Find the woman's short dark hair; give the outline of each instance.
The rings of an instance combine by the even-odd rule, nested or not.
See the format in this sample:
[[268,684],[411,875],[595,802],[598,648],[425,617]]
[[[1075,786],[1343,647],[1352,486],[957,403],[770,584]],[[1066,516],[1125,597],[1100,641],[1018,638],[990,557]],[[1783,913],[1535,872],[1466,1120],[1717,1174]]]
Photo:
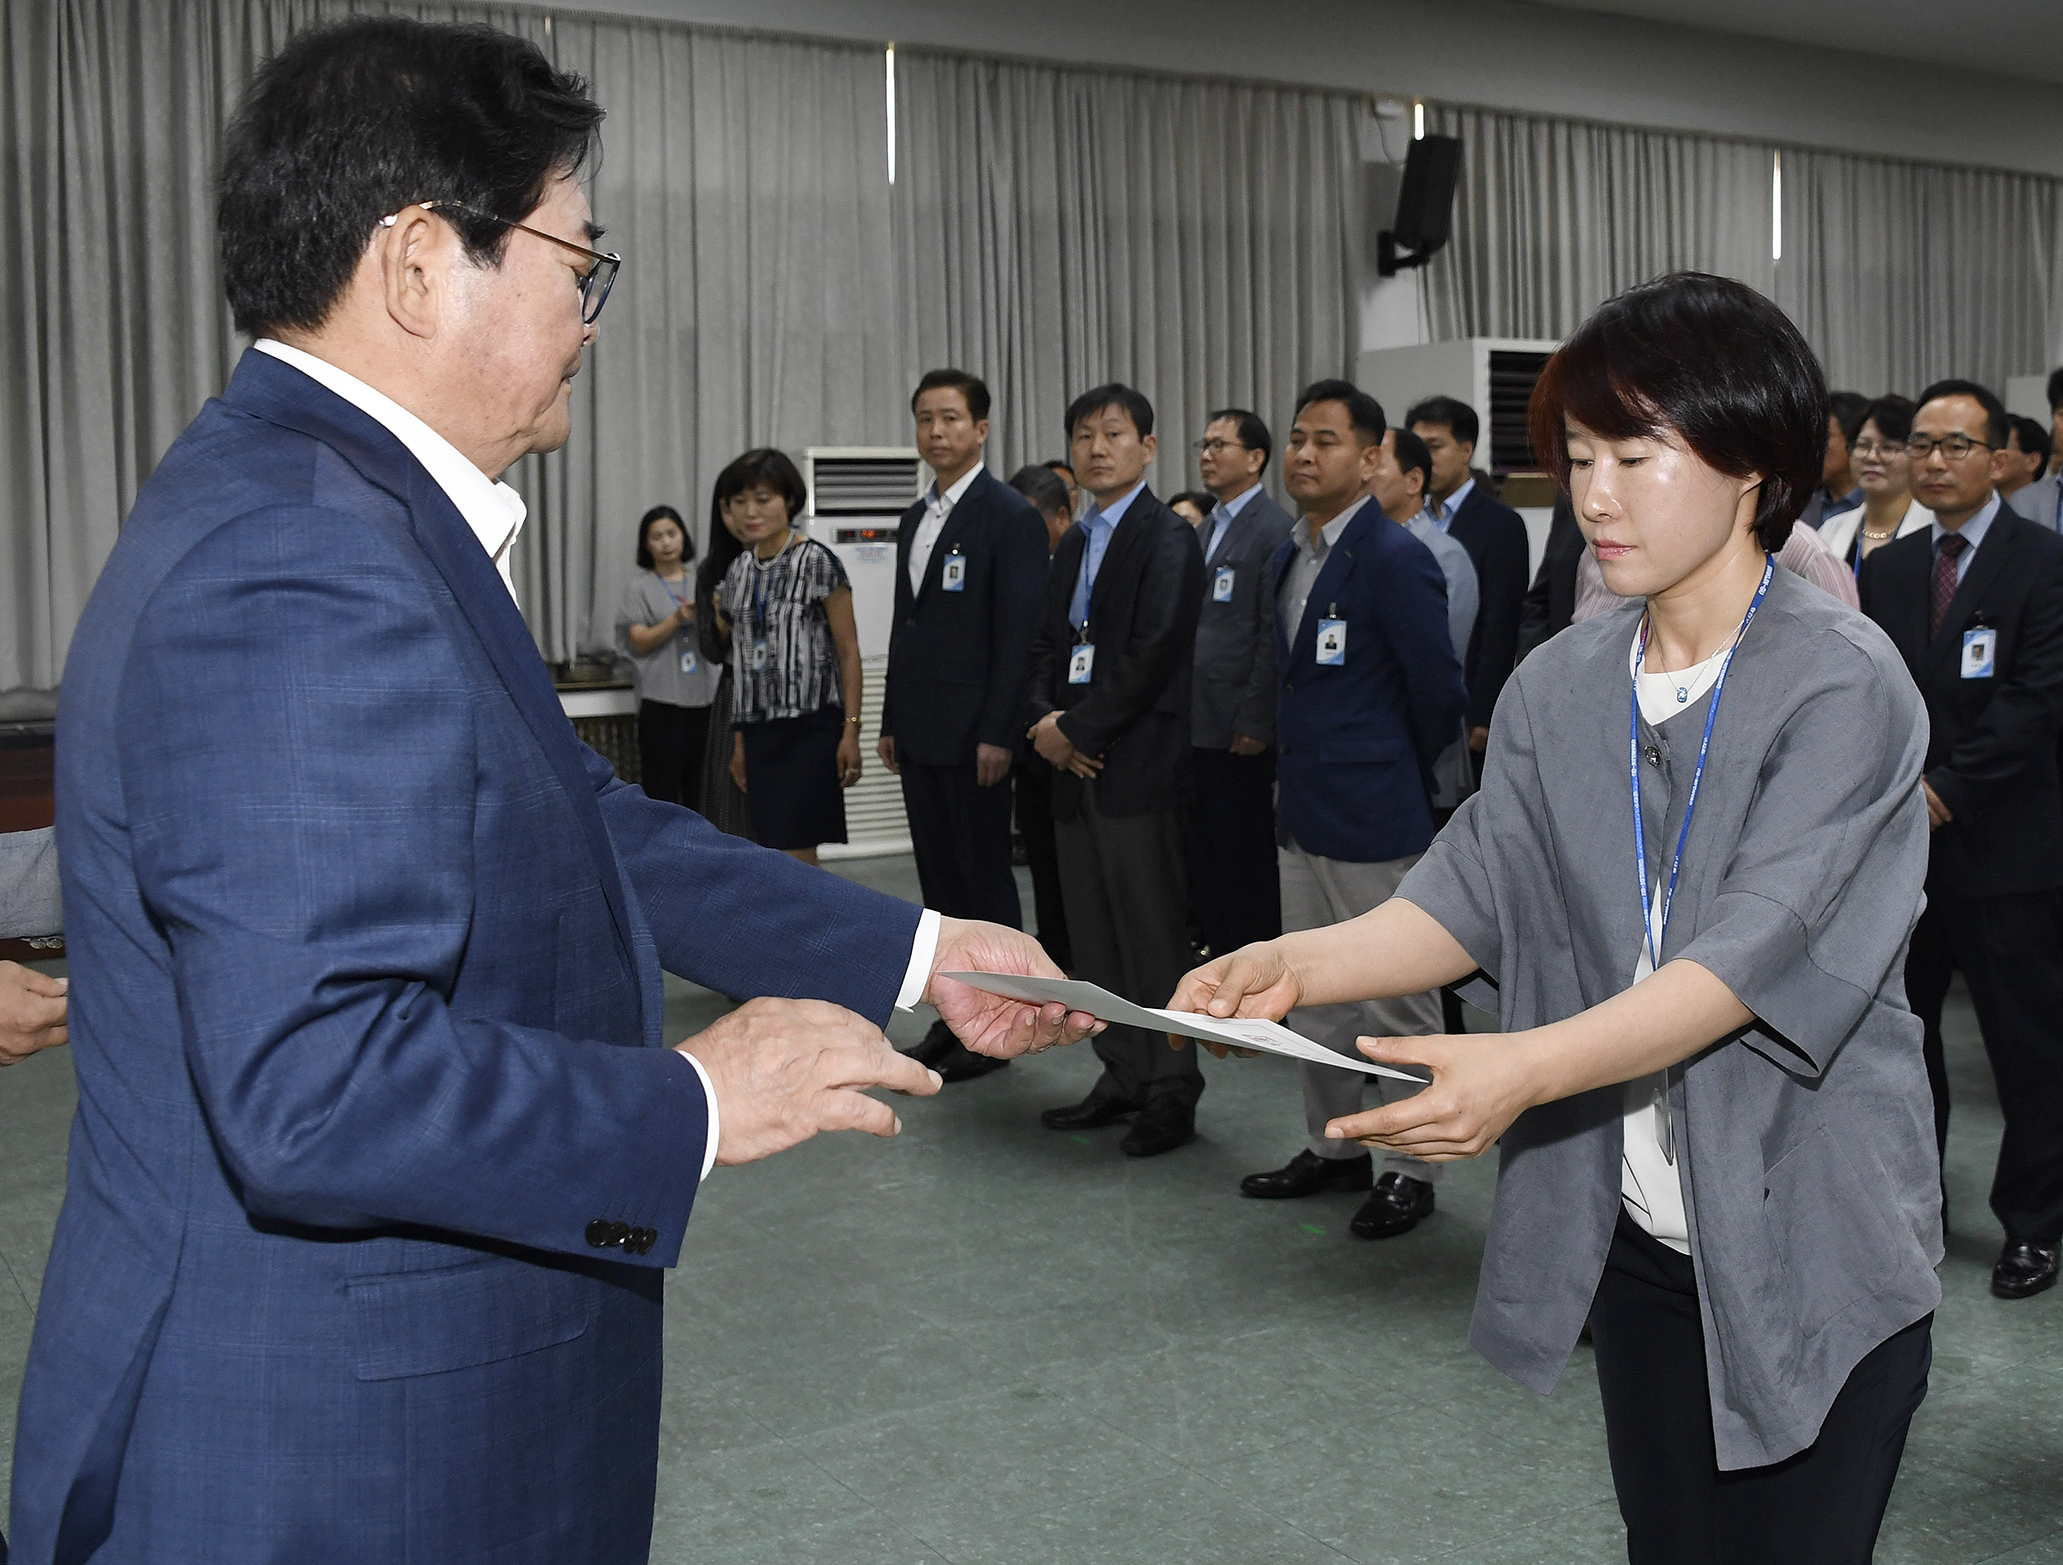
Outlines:
[[713,505],[719,509],[731,499],[762,484],[786,499],[789,522],[795,523],[807,509],[807,490],[801,475],[790,458],[777,448],[754,448],[740,455],[722,470],[713,487]]
[[1171,510],[1177,503],[1186,500],[1197,507],[1201,515],[1208,519],[1218,504],[1216,497],[1207,491],[1199,490],[1185,490],[1170,496],[1167,503]]
[[1028,501],[1043,516],[1056,512],[1071,514],[1072,504],[1066,485],[1051,464],[1035,464],[1022,467],[1008,479],[1008,484]]
[[642,569],[651,570],[656,566],[648,545],[649,532],[654,524],[661,520],[671,520],[679,529],[683,538],[682,563],[692,561],[696,556],[696,544],[680,513],[673,506],[663,504],[652,507],[640,520],[636,553],[636,562]]
[[1762,475],[1754,526],[1761,547],[1779,551],[1822,474],[1827,438],[1827,393],[1818,360],[1795,326],[1773,302],[1743,283],[1707,274],[1679,272],[1629,290],[1600,306],[1552,356],[1536,383],[1528,413],[1533,449],[1547,458],[1565,490],[1570,474],[1567,427],[1572,420],[1607,440],[1676,436],[1708,466],[1733,478]]
[[[341,297],[379,220],[413,203],[431,200],[461,203],[495,219],[522,220],[539,206],[552,179],[586,164],[603,113],[580,76],[557,70],[532,43],[484,25],[435,24],[376,15],[300,33],[258,70],[227,133],[216,209],[224,287],[238,330],[258,334],[281,327],[318,328]],[[510,231],[504,223],[446,212],[475,264],[498,264]]]
[[1862,427],[1873,424],[1882,440],[1902,445],[1910,435],[1917,406],[1911,400],[1897,394],[1888,394],[1870,401],[1857,427],[1858,437]]

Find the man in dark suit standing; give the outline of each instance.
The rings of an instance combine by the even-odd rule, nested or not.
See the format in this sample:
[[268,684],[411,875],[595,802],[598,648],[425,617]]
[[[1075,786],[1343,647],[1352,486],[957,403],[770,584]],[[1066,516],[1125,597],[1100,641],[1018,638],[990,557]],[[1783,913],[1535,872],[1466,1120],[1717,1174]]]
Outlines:
[[1242,408],[1213,413],[1198,447],[1202,479],[1217,503],[1198,529],[1205,562],[1205,584],[1194,657],[1192,791],[1186,822],[1191,902],[1213,956],[1281,934],[1275,859],[1274,802],[1275,628],[1269,562],[1290,534],[1291,520],[1261,486],[1273,447],[1269,431],[1259,416]]
[[2006,1236],[1991,1282],[1999,1298],[2025,1298],[2054,1285],[2063,1235],[2063,798],[2059,798],[2057,738],[2063,719],[2063,539],[2003,506],[1994,487],[1999,455],[2007,445],[2007,414],[1993,392],[1953,379],[1925,391],[1908,443],[1916,496],[1936,515],[1933,527],[1881,547],[1866,559],[1860,585],[1861,606],[1896,643],[1927,703],[1932,733],[1922,781],[1933,831],[1925,908],[1913,933],[1906,969],[1909,1002],[1922,1021],[1939,1142],[1946,1147],[1949,1105],[1939,1017],[1953,965],[1965,974],[1995,1078],[2005,1129],[1990,1199]]
[[1558,493],[1540,566],[1522,604],[1520,631],[1516,651],[1520,662],[1534,649],[1573,622],[1577,591],[1577,570],[1585,545],[1569,496]]
[[1435,396],[1411,407],[1405,425],[1425,443],[1434,466],[1434,483],[1425,503],[1429,516],[1468,550],[1478,576],[1479,609],[1464,670],[1468,694],[1467,721],[1469,747],[1480,763],[1497,699],[1516,662],[1519,628],[1528,582],[1529,547],[1523,518],[1482,489],[1471,469],[1479,435],[1479,420],[1475,409],[1453,397]]
[[[1280,676],[1278,844],[1284,926],[1290,930],[1319,928],[1360,916],[1388,899],[1433,839],[1433,766],[1457,732],[1466,703],[1461,667],[1452,645],[1444,575],[1430,550],[1367,497],[1381,470],[1386,421],[1377,401],[1343,380],[1326,380],[1304,390],[1286,450],[1286,485],[1304,513],[1274,562]],[[1366,1149],[1325,1137],[1328,1122],[1363,1110],[1366,1076],[1358,1071],[1302,1063],[1301,1075],[1309,1141],[1286,1167],[1246,1177],[1241,1193],[1263,1200],[1300,1197],[1332,1189],[1371,1190],[1349,1227],[1359,1237],[1384,1238],[1407,1232],[1432,1211],[1439,1165],[1392,1152],[1378,1182]],[[1288,1025],[1354,1060],[1357,1036],[1429,1036],[1443,1031],[1440,996],[1427,992],[1392,1000],[1293,1011]],[[1390,1080],[1375,1078],[1387,1097]]]
[[[937,368],[922,377],[911,401],[919,449],[935,476],[928,492],[902,516],[898,534],[895,603],[877,754],[900,777],[924,905],[948,916],[1022,927],[1012,860],[1010,772],[1025,705],[1031,641],[1045,594],[1045,525],[1018,493],[988,473],[981,457],[989,429],[990,395],[983,381],[961,370]],[[941,1018],[910,1053],[950,1084],[1002,1068],[1008,1061],[967,1050]]]
[[[1156,446],[1151,403],[1128,385],[1110,384],[1084,393],[1066,411],[1074,471],[1092,503],[1053,555],[1046,602],[1033,650],[1029,733],[1040,756],[1055,769],[1053,806],[1067,920],[1077,975],[1145,1005],[1163,1007],[1191,962],[1181,810],[1190,768],[1191,668],[1204,582],[1203,554],[1193,528],[1152,495],[1143,478]],[[1130,1156],[1152,1156],[1179,1146],[1194,1134],[1194,1107],[1205,1085],[1191,1044],[1172,1050],[1163,1035],[1113,1026],[1094,1041],[1105,1070],[1083,1101],[1042,1115],[1049,1128],[1073,1131],[1137,1115],[1121,1147]]]
[[[20,1564],[350,1565],[407,1559],[525,1565],[621,1565],[648,1555],[659,1445],[664,1270],[678,1261],[702,1179],[829,1129],[897,1130],[870,1084],[929,1094],[936,1078],[890,1049],[878,1025],[923,997],[979,1048],[1007,1054],[1042,1042],[1026,1009],[986,1003],[936,970],[1053,971],[1021,932],[941,917],[715,831],[701,816],[624,784],[571,730],[505,574],[524,504],[497,475],[568,438],[572,387],[614,275],[579,180],[603,109],[530,43],[503,33],[372,15],[297,34],[259,73],[227,136],[218,210],[225,291],[250,349],[146,482],[86,606],[65,670],[56,791],[78,1101],[67,1178],[21,1394],[10,1520]],[[748,1003],[667,1047],[662,967]]]

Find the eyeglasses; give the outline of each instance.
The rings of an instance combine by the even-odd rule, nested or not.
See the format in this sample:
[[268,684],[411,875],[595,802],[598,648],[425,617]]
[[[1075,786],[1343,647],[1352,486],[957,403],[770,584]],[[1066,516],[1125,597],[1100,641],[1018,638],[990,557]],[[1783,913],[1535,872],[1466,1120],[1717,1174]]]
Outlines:
[[[425,210],[463,213],[475,219],[522,231],[588,257],[592,264],[579,278],[583,324],[593,324],[601,312],[622,262],[621,254],[600,252],[517,221],[499,217],[457,201],[434,199],[415,203]],[[391,227],[398,221],[398,213],[381,218],[380,226]]]
[[1241,443],[1220,438],[1199,439],[1192,446],[1198,453],[1216,456],[1228,450],[1238,450],[1242,451],[1251,449]]
[[1973,449],[1980,448],[1991,450],[1997,449],[1987,442],[1973,439],[1960,432],[1937,439],[1929,436],[1916,434],[1909,437],[1905,444],[1905,451],[1914,462],[1923,462],[1937,450],[1950,460],[1961,460],[1967,457]]
[[1905,453],[1908,448],[1905,443],[1889,441],[1881,442],[1861,441],[1851,446],[1852,454],[1865,459],[1881,456],[1893,456]]

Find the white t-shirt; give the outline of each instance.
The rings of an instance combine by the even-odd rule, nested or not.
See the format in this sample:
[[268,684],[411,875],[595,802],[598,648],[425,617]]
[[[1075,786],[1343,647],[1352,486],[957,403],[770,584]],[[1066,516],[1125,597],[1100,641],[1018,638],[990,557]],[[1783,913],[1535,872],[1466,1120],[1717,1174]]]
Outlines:
[[[1690,1254],[1688,1223],[1675,1151],[1676,1137],[1667,1112],[1668,1071],[1628,1081],[1624,1087],[1622,1203],[1628,1215],[1650,1235],[1683,1255]],[[1725,664],[1727,651],[1681,672],[1649,672],[1639,669],[1639,634],[1637,630],[1628,662],[1634,674],[1641,715],[1650,726],[1659,726],[1698,700],[1714,685]],[[1661,936],[1672,842],[1650,883],[1653,899],[1650,917],[1658,941]],[[1632,977],[1636,984],[1654,972],[1644,931]],[[1644,807],[1650,802],[1649,790],[1643,786]],[[1657,788],[1658,802],[1667,794]]]

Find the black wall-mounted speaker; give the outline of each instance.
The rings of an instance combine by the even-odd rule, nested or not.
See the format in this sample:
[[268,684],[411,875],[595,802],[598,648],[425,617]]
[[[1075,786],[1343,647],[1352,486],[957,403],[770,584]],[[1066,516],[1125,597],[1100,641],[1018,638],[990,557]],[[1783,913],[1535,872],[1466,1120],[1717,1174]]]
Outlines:
[[1462,145],[1460,138],[1428,135],[1410,143],[1393,226],[1378,235],[1378,272],[1387,277],[1402,269],[1424,265],[1447,241],[1451,228],[1451,211],[1459,176]]

